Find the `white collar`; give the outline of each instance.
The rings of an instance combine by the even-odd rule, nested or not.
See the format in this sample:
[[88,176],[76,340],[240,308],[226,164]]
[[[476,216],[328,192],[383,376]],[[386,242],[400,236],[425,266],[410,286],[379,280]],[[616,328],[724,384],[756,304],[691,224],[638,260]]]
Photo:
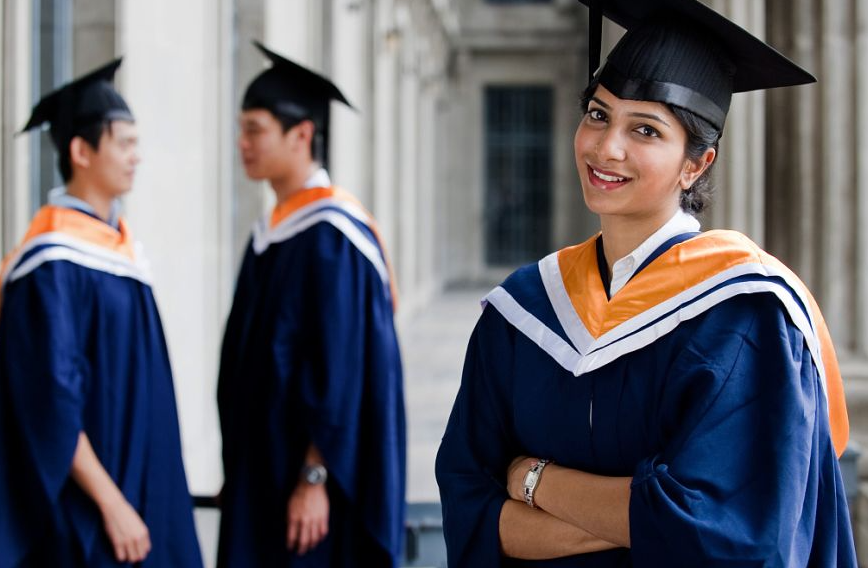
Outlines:
[[66,186],[61,186],[50,189],[48,193],[48,203],[55,206],[76,209],[82,211],[98,218],[104,221],[117,230],[121,207],[119,199],[112,200],[110,211],[108,219],[102,219],[91,205],[83,200],[68,194]]
[[325,168],[321,167],[313,173],[305,182],[303,186],[306,189],[320,187],[330,187],[331,183],[330,176]]
[[672,218],[643,242],[629,254],[615,262],[613,266],[609,292],[610,298],[623,288],[636,271],[654,251],[671,238],[677,235],[689,232],[694,232],[700,230],[700,223],[691,215],[679,208]]

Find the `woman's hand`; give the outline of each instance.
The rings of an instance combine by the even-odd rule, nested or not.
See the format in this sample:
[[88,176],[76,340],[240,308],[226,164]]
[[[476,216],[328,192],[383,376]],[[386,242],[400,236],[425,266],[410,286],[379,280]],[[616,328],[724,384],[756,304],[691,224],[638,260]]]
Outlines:
[[523,502],[525,501],[524,494],[524,478],[534,463],[539,460],[535,458],[530,458],[526,456],[519,456],[513,460],[508,468],[507,475],[507,490],[511,498]]
[[329,518],[329,500],[324,484],[312,485],[302,481],[297,485],[290,498],[287,505],[287,547],[291,550],[296,550],[300,556],[312,549],[324,539],[328,532]]
[[114,549],[116,560],[123,562],[135,563],[143,561],[151,550],[151,543],[148,529],[135,509],[123,498],[118,498],[101,507],[105,530]]

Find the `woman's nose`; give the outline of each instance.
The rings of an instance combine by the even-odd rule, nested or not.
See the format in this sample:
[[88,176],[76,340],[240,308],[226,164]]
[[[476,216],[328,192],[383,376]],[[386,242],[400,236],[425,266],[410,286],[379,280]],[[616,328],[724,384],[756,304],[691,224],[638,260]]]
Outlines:
[[600,162],[615,161],[623,161],[626,156],[622,134],[615,129],[608,128],[600,133],[595,149],[597,157]]

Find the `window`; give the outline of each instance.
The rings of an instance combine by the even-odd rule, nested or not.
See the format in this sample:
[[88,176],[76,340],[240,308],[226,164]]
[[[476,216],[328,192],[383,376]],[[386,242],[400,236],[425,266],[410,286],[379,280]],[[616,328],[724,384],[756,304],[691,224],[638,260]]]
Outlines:
[[[33,4],[33,58],[32,91],[34,98],[34,104],[44,95],[72,78],[72,3],[67,0],[35,0]],[[34,165],[31,169],[31,208],[33,212],[46,202],[49,189],[63,183],[57,165],[57,155],[47,130],[30,136],[31,150]]]
[[552,187],[553,88],[544,86],[500,87],[491,86],[485,89],[485,254],[487,264],[494,266],[512,266],[536,260],[545,255],[550,249],[551,199]]

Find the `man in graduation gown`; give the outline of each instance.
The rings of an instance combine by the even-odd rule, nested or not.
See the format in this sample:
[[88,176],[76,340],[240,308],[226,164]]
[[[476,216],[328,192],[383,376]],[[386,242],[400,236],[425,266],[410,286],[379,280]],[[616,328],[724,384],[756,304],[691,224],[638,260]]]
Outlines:
[[274,65],[253,80],[244,95],[239,146],[248,177],[270,181],[278,205],[255,226],[241,268],[223,343],[218,392],[223,444],[225,482],[221,495],[222,513],[218,564],[223,567],[349,566],[392,567],[398,565],[403,531],[405,471],[405,435],[402,375],[393,318],[395,302],[394,280],[373,220],[351,195],[332,185],[325,167],[330,100],[349,104],[332,82],[256,44]]
[[182,456],[172,377],[166,345],[145,262],[124,220],[118,217],[116,199],[130,189],[138,159],[136,127],[131,112],[111,83],[120,59],[45,96],[34,109],[25,131],[48,122],[66,186],[53,192],[50,203],[38,211],[21,245],[3,262],[0,316],[0,568],[29,567],[98,567],[111,566],[202,567]]
[[[516,271],[486,297],[485,308],[469,342],[462,381],[436,460],[450,568],[525,566],[587,568],[802,567],[856,567],[847,503],[837,459],[848,441],[848,423],[841,376],[827,327],[811,294],[791,270],[735,231],[699,232],[699,222],[675,201],[676,210],[626,256],[606,260],[605,239],[618,239],[603,222],[601,234]],[[598,131],[620,154],[599,152],[635,176],[648,173],[627,155],[655,137],[639,138],[655,115],[638,111],[634,101],[663,103],[688,110],[721,132],[732,92],[806,83],[814,78],[756,38],[694,0],[604,0],[590,3],[592,20],[603,13],[629,30],[594,77],[592,109],[610,121]],[[613,203],[626,190],[653,187],[611,173],[611,210],[600,207],[601,222],[621,213],[638,232],[644,229]],[[590,111],[576,133],[576,160],[582,177],[599,167],[580,149],[589,139]],[[652,196],[629,202],[645,214]],[[722,61],[728,74],[716,74]]]

